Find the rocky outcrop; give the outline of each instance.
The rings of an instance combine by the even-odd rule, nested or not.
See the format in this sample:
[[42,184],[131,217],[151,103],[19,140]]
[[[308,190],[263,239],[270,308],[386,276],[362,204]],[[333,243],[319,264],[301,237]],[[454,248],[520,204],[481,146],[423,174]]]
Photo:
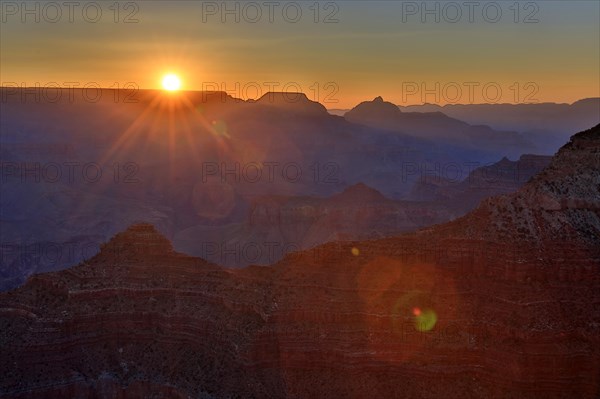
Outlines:
[[[475,211],[456,221],[413,234],[378,240],[326,244],[307,251],[293,252],[275,266],[230,270],[172,251],[164,238],[148,225],[136,225],[113,238],[96,257],[70,270],[33,276],[24,287],[0,295],[0,391],[6,397],[78,397],[93,391],[96,398],[116,397],[113,392],[154,393],[165,396],[271,398],[291,397],[538,398],[596,398],[600,392],[600,235],[597,227],[600,169],[595,164],[600,147],[599,126],[572,139],[556,156],[549,167],[514,194],[486,201]],[[572,197],[578,205],[568,207],[561,202]],[[561,226],[565,234],[557,234],[554,226]],[[527,235],[518,236],[524,225]]]
[[521,189],[515,193],[488,199],[470,214],[445,227],[455,229],[458,225],[464,236],[485,238],[489,240],[502,241],[525,240],[541,247],[548,242],[556,242],[569,243],[575,246],[597,241],[600,236],[600,124],[592,129],[573,136],[568,144],[562,147],[546,168]]
[[461,215],[450,210],[443,203],[423,203],[408,201],[399,201],[388,199],[378,191],[364,184],[360,183],[349,187],[342,192],[328,198],[285,196],[262,196],[253,200],[249,208],[247,219],[244,223],[219,228],[203,226],[195,226],[178,233],[174,238],[175,247],[180,251],[192,255],[202,257],[215,263],[233,267],[241,267],[253,264],[267,265],[276,263],[288,253],[313,247],[317,245],[332,241],[373,239],[395,235],[446,221]]
[[493,164],[476,168],[462,181],[456,181],[437,176],[423,176],[415,184],[408,198],[417,201],[428,201],[442,203],[457,214],[462,215],[473,209],[483,200],[490,197],[514,192],[549,165],[552,157],[548,156],[525,154],[516,161],[511,161],[505,157],[501,160]]
[[257,104],[279,108],[277,110],[286,110],[302,114],[327,115],[327,110],[323,105],[317,102],[309,100],[306,94],[298,92],[268,92],[254,102]]

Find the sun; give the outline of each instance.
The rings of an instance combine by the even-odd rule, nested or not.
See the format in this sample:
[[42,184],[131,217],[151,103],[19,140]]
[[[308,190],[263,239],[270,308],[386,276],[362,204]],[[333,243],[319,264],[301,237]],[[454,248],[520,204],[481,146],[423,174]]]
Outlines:
[[164,76],[162,82],[163,88],[168,91],[176,91],[180,89],[181,85],[181,81],[177,75],[171,73]]

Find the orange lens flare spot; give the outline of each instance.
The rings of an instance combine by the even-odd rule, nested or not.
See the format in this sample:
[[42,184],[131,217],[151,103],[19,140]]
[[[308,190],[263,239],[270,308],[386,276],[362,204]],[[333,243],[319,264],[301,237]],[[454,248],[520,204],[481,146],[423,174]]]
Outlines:
[[421,309],[417,307],[413,308],[413,315],[416,316],[420,316],[421,314]]
[[359,256],[360,252],[361,251],[357,248],[355,247],[354,246],[351,250],[352,255],[357,256]]

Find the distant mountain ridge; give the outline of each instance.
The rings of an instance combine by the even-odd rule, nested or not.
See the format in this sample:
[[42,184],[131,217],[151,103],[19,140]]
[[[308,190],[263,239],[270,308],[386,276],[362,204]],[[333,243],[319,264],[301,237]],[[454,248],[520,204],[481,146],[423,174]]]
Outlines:
[[[441,106],[436,104],[428,104],[404,106],[397,106],[402,111],[408,113],[432,113],[439,112],[472,125],[486,125],[496,130],[503,131],[515,131],[524,134],[525,138],[537,144],[540,149],[544,149],[544,153],[552,154],[573,134],[600,123],[600,98],[595,97],[582,99],[571,103],[529,103],[509,104],[503,103],[493,104],[489,103],[479,104],[449,104]],[[344,116],[352,110],[346,109],[332,109],[328,111],[334,115]]]
[[450,104],[442,106],[427,104],[416,106],[399,107],[402,111],[411,112],[423,112],[440,111],[450,116],[472,124],[485,124],[499,130],[511,130],[526,133],[528,138],[542,144],[544,140],[557,148],[573,134],[600,123],[600,98],[588,98],[579,100],[571,104],[545,103],[519,104]]
[[380,96],[371,101],[363,102],[344,114],[344,118],[351,122],[377,128],[392,130],[443,143],[452,144],[460,143],[477,148],[503,148],[505,153],[520,154],[524,151],[533,151],[535,146],[525,138],[514,132],[499,132],[485,125],[475,126],[449,116],[441,112],[404,112],[394,104],[384,101]]

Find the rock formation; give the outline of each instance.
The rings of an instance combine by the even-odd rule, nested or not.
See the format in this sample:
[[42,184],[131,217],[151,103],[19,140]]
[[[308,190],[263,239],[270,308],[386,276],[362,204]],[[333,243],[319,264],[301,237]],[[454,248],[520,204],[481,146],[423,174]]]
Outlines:
[[573,137],[556,155],[549,166],[516,193],[487,200],[463,218],[413,234],[378,240],[328,244],[289,255],[275,266],[230,270],[173,251],[168,242],[149,225],[135,225],[112,239],[96,257],[69,270],[32,276],[25,286],[0,295],[0,392],[7,398],[117,397],[288,398],[342,397],[347,398],[597,398],[600,393],[600,171],[600,125]]
[[268,265],[279,261],[289,252],[307,249],[326,242],[371,239],[395,235],[450,220],[463,214],[454,212],[441,203],[428,203],[392,200],[384,196],[378,191],[362,183],[358,183],[333,196],[326,198],[299,196],[262,196],[254,199],[250,205],[247,218],[243,223],[227,225],[223,227],[205,226],[194,226],[177,233],[173,240],[176,249],[187,254],[201,257],[212,262],[231,267],[239,267],[251,265]]
[[515,161],[511,161],[505,157],[501,160],[491,165],[476,168],[463,180],[459,182],[439,176],[422,176],[413,187],[409,198],[415,201],[428,201],[442,203],[448,208],[461,215],[473,209],[484,199],[501,194],[508,194],[514,192],[527,182],[535,175],[542,171],[550,162],[552,157],[526,154]]

